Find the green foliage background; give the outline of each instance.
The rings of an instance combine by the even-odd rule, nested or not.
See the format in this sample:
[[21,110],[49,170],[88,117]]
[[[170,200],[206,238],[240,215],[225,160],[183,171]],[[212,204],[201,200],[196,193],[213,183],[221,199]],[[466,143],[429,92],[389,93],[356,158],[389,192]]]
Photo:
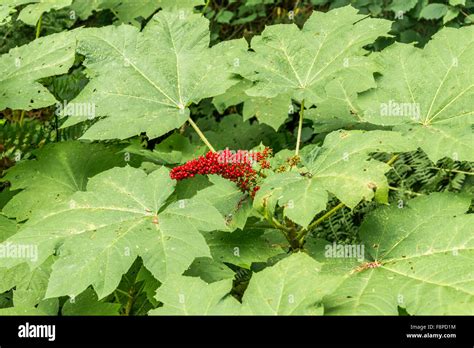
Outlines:
[[[71,289],[76,297],[74,303],[59,291],[59,303],[49,300],[33,301],[20,306],[24,314],[109,315],[184,314],[170,294],[185,283],[209,294],[208,313],[221,314],[230,311],[241,314],[264,314],[270,312],[257,306],[259,287],[265,287],[265,279],[273,279],[275,271],[298,275],[284,282],[294,282],[296,287],[302,279],[312,279],[313,283],[324,282],[328,271],[297,253],[300,265],[319,268],[320,272],[301,271],[288,261],[279,262],[285,241],[265,225],[257,225],[263,233],[250,237],[249,244],[256,245],[249,262],[240,264],[227,255],[219,255],[225,262],[216,262],[217,248],[206,253],[203,247],[195,252],[195,260],[185,274],[197,278],[182,280],[178,277],[167,280],[165,286],[160,286],[164,271],[146,267],[152,263],[146,253],[122,270],[125,274],[110,295],[107,291],[97,294],[102,285],[94,284],[95,292],[89,287],[85,290]],[[431,1],[425,0],[390,1],[386,0],[281,0],[211,1],[206,2],[195,1],[195,12],[201,12],[210,22],[210,45],[244,37],[248,42],[270,25],[294,23],[301,28],[313,11],[325,12],[349,5],[359,10],[359,14],[392,21],[389,37],[379,38],[367,47],[368,51],[379,52],[396,42],[411,43],[422,49],[435,33],[446,27],[459,28],[474,23],[474,0]],[[64,119],[58,118],[54,105],[26,111],[7,109],[0,111],[0,178],[0,208],[18,199],[23,215],[29,217],[28,208],[21,201],[24,187],[11,187],[12,168],[17,160],[40,160],[39,153],[45,145],[78,140],[94,121],[90,121],[63,128]],[[193,118],[209,140],[218,148],[233,147],[251,149],[262,144],[270,147],[277,153],[293,147],[296,141],[298,105],[279,125],[258,123],[265,118],[256,99],[237,105],[205,98],[189,108]],[[392,168],[386,174],[390,189],[388,199],[391,205],[404,204],[414,198],[421,199],[414,204],[424,207],[423,196],[439,192],[449,192],[464,197],[473,197],[472,162],[455,160],[445,157],[434,162],[421,150],[402,153],[394,159],[387,153],[370,154],[373,159],[385,162],[393,159]],[[31,43],[37,34],[42,37],[81,27],[101,27],[113,24],[128,23],[142,30],[159,10],[152,9],[134,17],[132,12],[111,1],[85,15],[75,0],[68,6],[43,13],[40,26],[30,26],[17,18],[26,5],[14,7],[0,1],[0,5],[12,10],[0,29],[0,54],[5,54],[13,48]],[[129,164],[151,173],[157,165],[182,163],[206,151],[191,127],[182,126],[173,134],[150,137],[144,132],[129,141],[104,141],[104,147],[111,148],[122,156],[125,151],[140,159]],[[362,226],[365,219],[381,205],[375,201],[363,201],[352,209],[345,207],[338,209],[309,232],[306,244],[318,251],[320,240],[345,244],[359,243],[369,237],[360,230],[378,229],[376,218]],[[84,67],[84,55],[77,55],[68,73],[39,80],[59,102],[69,101],[77,97],[91,79]],[[2,314],[15,314],[14,293],[33,292],[38,299],[45,295],[40,290],[27,288],[28,277],[47,282],[40,274],[30,274],[14,289],[4,285],[0,299]],[[305,118],[302,133],[302,143],[321,146],[329,130],[315,131],[318,125]],[[209,189],[209,181],[200,178],[194,185],[184,182],[178,184],[172,198],[188,199],[200,189]],[[330,306],[346,293],[342,290],[330,298],[328,309],[330,314],[360,313],[348,304]],[[396,308],[384,308],[384,313],[397,314],[400,307],[407,308],[409,314],[426,313],[423,305],[410,303]],[[211,298],[215,293],[224,296],[227,288],[232,288],[232,297],[218,303]],[[322,308],[307,310],[303,303],[297,314],[322,314]],[[198,300],[190,292],[194,313],[203,314]],[[329,295],[336,286],[327,280],[325,289],[311,289]],[[339,200],[331,195],[326,210],[330,211],[338,206]],[[49,273],[56,255],[51,254],[43,266]],[[271,314],[295,314],[289,309],[272,309]],[[466,209],[459,208],[455,213],[472,212],[472,205],[468,203]],[[209,234],[204,237],[218,246],[217,237]],[[74,149],[79,157],[86,156],[87,149]],[[0,228],[10,229],[10,222],[0,221]],[[345,124],[340,128],[350,131],[355,125]],[[103,168],[90,171],[96,174],[114,164]],[[322,298],[316,297],[309,300],[319,303]],[[53,188],[46,186],[46,190],[56,193]],[[280,269],[268,268],[275,263]],[[201,195],[216,194],[199,191]],[[270,295],[277,289],[267,289]],[[160,300],[154,297],[157,289]],[[29,272],[15,268],[15,272]]]

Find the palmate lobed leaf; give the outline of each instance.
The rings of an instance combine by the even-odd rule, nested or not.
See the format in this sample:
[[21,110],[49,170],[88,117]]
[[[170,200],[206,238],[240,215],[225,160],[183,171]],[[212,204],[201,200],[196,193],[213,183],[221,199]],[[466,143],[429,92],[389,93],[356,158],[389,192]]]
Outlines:
[[[285,253],[285,250],[279,245],[273,245],[270,241],[266,240],[264,235],[265,231],[254,228],[248,227],[244,229],[235,231],[231,234],[225,232],[217,231],[208,232],[204,234],[207,243],[210,249],[213,259],[218,261],[232,264],[243,268],[250,269],[252,264],[258,262],[265,262],[272,257]],[[273,231],[271,228],[267,231]]]
[[[23,263],[8,269],[4,268],[0,268],[0,292],[5,292],[12,289],[13,299],[13,307],[7,308],[3,314],[9,315],[7,313],[21,315],[21,309],[34,309],[38,304],[38,308],[42,307],[42,304],[48,303],[48,300],[44,300],[49,277],[51,273],[51,267],[55,259],[55,256],[51,256],[37,268],[30,270],[27,264]],[[53,309],[52,315],[57,315],[57,308],[55,313]]]
[[32,26],[36,25],[42,14],[48,12],[52,10],[57,10],[71,5],[72,0],[3,0],[1,4],[6,5],[13,6],[28,5],[23,8],[19,14],[18,19],[27,24]]
[[205,201],[216,208],[226,219],[227,231],[233,231],[238,228],[243,229],[246,223],[247,219],[251,213],[251,198],[247,193],[243,193],[237,186],[235,183],[216,175],[209,175],[208,177],[212,185],[201,190],[193,197],[196,200],[201,201]]
[[379,19],[366,19],[350,6],[335,9],[327,13],[314,12],[300,31],[295,24],[284,24],[268,26],[261,35],[253,38],[250,47],[256,52],[250,52],[242,58],[240,73],[250,80],[258,82],[247,91],[247,95],[271,98],[281,94],[288,94],[297,101],[306,100],[306,105],[315,104],[325,96],[324,86],[335,77],[342,73],[349,79],[357,79],[361,75],[372,80],[373,66],[369,58],[363,56],[367,53],[363,47],[373,42],[380,36],[387,36],[391,22]]
[[92,15],[93,11],[97,11],[109,9],[115,14],[119,22],[137,25],[141,24],[136,20],[140,17],[146,19],[160,8],[165,10],[180,9],[191,9],[196,6],[203,5],[205,0],[142,0],[138,1],[134,0],[90,0],[86,1],[82,0],[75,0],[71,7],[81,19],[86,19]]
[[171,277],[158,289],[156,298],[164,303],[163,307],[150,311],[151,315],[271,315],[319,315],[323,314],[322,298],[336,287],[340,283],[341,277],[320,274],[321,265],[304,253],[296,253],[284,259],[273,266],[265,269],[253,275],[242,299],[242,305],[229,294],[231,287],[231,280],[224,280],[208,284],[200,279],[192,277],[175,276]]
[[474,74],[472,62],[474,58],[474,26],[459,29],[445,28],[435,34],[430,42],[422,49],[405,44],[397,43],[383,50],[378,56],[377,61],[381,66],[380,71],[382,75],[377,81],[377,88],[362,94],[357,101],[365,121],[381,125],[393,125],[415,144],[421,148],[433,162],[447,156],[455,160],[473,161],[474,147],[472,128],[474,117]]
[[41,301],[37,306],[24,306],[22,305],[5,308],[0,308],[0,315],[3,316],[54,316],[58,314],[59,304],[58,299],[49,299]]
[[10,183],[12,190],[22,190],[10,199],[3,209],[3,213],[10,218],[15,218],[19,221],[23,221],[29,218],[35,210],[44,208],[56,203],[63,202],[76,192],[85,190],[89,178],[105,170],[115,167],[124,166],[128,164],[124,155],[119,153],[120,147],[110,146],[103,144],[96,144],[71,141],[49,144],[39,150],[35,151],[36,160],[21,161],[11,168],[1,180]]
[[[374,87],[373,73],[378,69],[371,59],[365,56],[367,52],[362,48],[373,42],[380,36],[386,36],[390,28],[390,22],[379,19],[367,19],[350,6],[342,7],[326,13],[314,11],[301,30],[294,24],[283,24],[268,26],[261,35],[253,38],[251,42],[252,51],[245,54],[235,71],[248,79],[243,81],[227,92],[235,95],[229,99],[228,94],[215,98],[214,103],[219,107],[244,102],[244,119],[256,115],[260,122],[268,124],[277,130],[285,121],[289,113],[293,113],[291,106],[291,98],[300,102],[304,99],[307,105],[324,103],[327,109],[332,109],[328,106],[333,102],[334,89],[340,84],[353,85],[354,92],[342,95],[342,99],[349,101],[356,97],[356,93]],[[340,103],[340,93],[336,94],[336,102]],[[244,90],[247,96],[241,95]]]
[[213,103],[217,110],[222,113],[230,106],[231,106],[243,103],[243,120],[245,121],[254,116],[258,119],[259,122],[267,124],[277,131],[284,122],[288,118],[288,114],[293,113],[291,98],[287,95],[283,94],[273,98],[257,97],[250,97],[244,92],[252,86],[251,82],[247,80],[240,80],[237,84],[228,89],[224,94],[213,98]]
[[[207,283],[211,283],[226,279],[230,279],[234,278],[235,274],[228,266],[221,262],[215,260],[209,257],[200,257],[195,259],[189,268],[182,275],[193,277],[199,277]],[[156,288],[152,297],[154,298],[156,292]]]
[[[205,98],[221,94],[236,82],[231,77],[231,63],[239,52],[248,49],[244,39],[227,41],[209,48],[209,21],[202,16],[182,10],[171,12],[161,11],[153,17],[140,33],[137,28],[126,25],[82,30],[79,36],[79,52],[87,57],[84,63],[91,78],[90,82],[72,103],[92,103],[95,107],[97,117],[102,117],[84,134],[83,138],[96,139],[127,138],[145,132],[150,138],[154,138],[182,125],[189,117],[188,106]],[[64,127],[86,120],[87,116],[80,111],[68,113],[72,116],[66,122]]]
[[2,242],[10,236],[16,233],[17,231],[17,226],[14,220],[9,220],[6,216],[2,215],[0,215],[0,242]]
[[[410,315],[448,315],[465,314],[474,308],[474,238],[472,231],[474,215],[465,213],[470,206],[470,198],[450,193],[435,193],[411,200],[402,208],[394,207],[383,207],[370,214],[365,220],[361,228],[361,238],[365,248],[366,260],[362,263],[346,259],[340,260],[339,265],[330,259],[323,260],[323,250],[318,251],[318,260],[328,263],[327,273],[340,275],[346,278],[334,293],[328,296],[324,302],[328,315],[398,315],[398,306],[406,309]],[[365,267],[366,262],[379,262],[374,268]]]
[[376,195],[384,202],[388,189],[388,183],[384,173],[391,169],[389,165],[369,158],[369,153],[382,152],[398,152],[414,150],[413,146],[397,132],[385,131],[347,131],[339,130],[327,135],[321,148],[309,146],[308,150],[302,149],[305,159],[306,175],[296,172],[277,173],[265,180],[256,195],[253,206],[261,212],[269,211],[272,215],[277,205],[284,207],[284,214],[290,219],[306,228],[316,214],[325,209],[328,199],[328,192],[333,194],[348,207],[353,208],[362,200],[371,200]]
[[57,261],[53,264],[46,297],[55,297],[65,295],[77,295],[92,284],[100,299],[112,292],[117,286],[122,276],[129,268],[137,256],[141,256],[145,265],[159,281],[163,281],[171,274],[182,274],[196,257],[211,255],[203,237],[197,230],[225,229],[224,219],[216,209],[204,202],[184,200],[162,207],[174,189],[175,182],[169,178],[168,170],[162,168],[147,175],[139,169],[127,167],[112,169],[101,173],[89,180],[86,192],[78,192],[71,196],[69,201],[35,215],[13,236],[3,243],[36,245],[38,249],[37,261],[26,258],[6,258],[1,260],[0,267],[8,268],[25,261],[33,267],[41,265],[49,255],[55,252],[60,255]]
[[[363,112],[357,101],[359,93],[366,91],[377,86],[372,75],[364,74],[360,74],[356,77],[345,72],[339,73],[337,77],[330,81],[325,86],[325,97],[318,103],[316,108],[309,109],[304,113],[304,117],[313,121],[313,129],[317,132],[327,132],[343,128],[347,129],[356,125],[360,127],[366,122],[363,117]],[[381,69],[373,62],[372,70],[376,71]]]
[[2,4],[0,6],[0,26],[2,26],[10,22],[11,20],[11,14],[15,12],[14,8],[10,5]]
[[320,186],[314,181],[308,178],[303,177],[300,173],[294,172],[287,172],[274,175],[265,180],[262,186],[256,195],[254,202],[254,206],[257,210],[264,211],[274,212],[277,205],[283,207],[284,215],[293,221],[306,228],[317,213],[325,209],[328,199],[328,195],[325,189]]
[[[206,137],[216,149],[224,149],[228,148],[235,151],[240,150],[250,150],[262,144],[276,148],[284,146],[287,142],[289,137],[289,133],[282,130],[278,132],[266,125],[262,124],[257,124],[242,120],[242,116],[237,114],[225,115],[219,122],[208,118],[201,118],[196,123],[203,131]],[[197,142],[199,138],[195,134],[194,138]]]
[[240,310],[240,305],[238,301],[228,294],[232,286],[232,279],[225,279],[208,284],[199,278],[195,277],[172,276],[158,289],[156,297],[158,301],[164,303],[164,306],[158,308],[150,311],[148,315],[214,315],[239,314]]
[[[365,261],[323,259],[323,265],[298,252],[253,275],[241,305],[229,295],[234,274],[219,260],[246,268],[282,253],[280,246],[271,244],[259,230],[245,225],[250,214],[250,200],[230,182],[218,177],[210,177],[211,184],[195,180],[173,195],[174,185],[166,169],[155,165],[144,171],[128,167],[106,170],[124,163],[102,152],[104,145],[69,143],[49,146],[38,160],[21,163],[10,170],[8,180],[20,191],[1,213],[22,220],[30,218],[18,231],[15,222],[0,214],[0,242],[39,246],[39,259],[0,259],[0,292],[15,288],[12,308],[0,309],[1,314],[58,314],[58,295],[85,297],[78,307],[64,306],[63,313],[115,313],[119,309],[97,301],[111,293],[138,256],[151,272],[144,278],[153,285],[145,291],[149,297],[162,281],[156,298],[165,305],[151,314],[324,314],[397,314],[400,306],[411,314],[471,314],[474,309],[472,215],[463,214],[469,208],[470,198],[452,194],[435,194],[410,201],[404,208],[381,208],[366,218],[360,233],[367,252]],[[214,95],[215,107],[222,108],[244,101],[244,119],[253,116],[277,129],[285,121],[289,97],[318,106],[305,114],[316,122],[316,129],[327,131],[369,121],[376,125],[394,127],[396,131],[339,131],[328,134],[321,147],[311,145],[302,149],[304,173],[295,171],[268,176],[256,197],[253,207],[273,214],[277,205],[282,206],[285,217],[306,228],[317,214],[325,209],[330,193],[353,209],[361,200],[376,197],[386,204],[388,165],[371,159],[369,153],[411,151],[420,145],[434,161],[444,156],[460,159],[472,159],[472,73],[472,30],[443,29],[423,50],[397,44],[377,54],[377,66],[362,47],[387,31],[387,22],[363,19],[353,9],[345,8],[323,14],[315,13],[301,31],[292,25],[272,26],[253,41],[253,53],[246,53],[245,41],[233,41],[209,48],[207,20],[187,12],[160,12],[142,32],[130,26],[83,30],[79,40],[91,82],[74,103],[93,103],[100,118],[85,137],[124,138],[146,131],[151,138],[179,126],[187,120],[189,104]],[[71,47],[56,47],[55,35],[10,52],[29,53],[37,48],[40,60],[18,68],[2,82],[10,89],[0,99],[8,107],[33,108],[51,105],[55,100],[36,80],[62,72],[72,64]],[[262,140],[264,128],[236,122],[236,114],[210,124],[205,133],[213,144],[250,148]],[[421,119],[389,118],[375,113],[388,98],[408,98],[421,104]],[[184,160],[174,150],[167,154],[168,145],[181,145],[180,137],[169,138],[170,142],[161,142],[165,162],[174,163]],[[135,7],[127,14],[132,22],[150,3],[143,2],[144,8]],[[237,70],[250,79],[231,87],[238,80],[229,77]],[[76,113],[65,124],[79,123],[90,116]],[[17,57],[11,54],[0,58],[7,68]],[[185,156],[193,154],[191,143],[184,143]],[[45,206],[59,196],[59,205]],[[42,98],[27,101],[34,92]],[[179,196],[195,198],[173,202]],[[375,85],[373,72],[381,72]],[[395,74],[402,66],[403,78]],[[49,58],[52,66],[43,66]],[[85,158],[95,163],[90,167]]]
[[98,316],[96,315],[109,316],[118,315],[120,308],[120,304],[114,303],[107,303],[98,301],[97,296],[92,289],[88,288],[76,298],[67,300],[63,306],[61,312],[62,316]]
[[28,110],[45,107],[53,104],[57,101],[52,94],[42,85],[37,81],[42,78],[66,73],[74,62],[76,45],[76,37],[77,31],[71,31],[51,35],[37,39],[26,45],[11,49],[8,53],[0,56],[0,111],[6,108]]

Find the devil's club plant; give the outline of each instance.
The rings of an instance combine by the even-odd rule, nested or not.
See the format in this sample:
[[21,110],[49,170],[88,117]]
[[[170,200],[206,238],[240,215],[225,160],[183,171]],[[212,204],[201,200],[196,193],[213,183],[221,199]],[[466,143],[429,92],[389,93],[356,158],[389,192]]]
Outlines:
[[[200,1],[181,1],[179,7],[165,0],[139,7],[130,2],[98,1],[89,6],[70,0],[53,3],[25,1],[17,19],[37,27],[37,39],[0,56],[0,110],[23,126],[26,112],[49,113],[54,121],[56,142],[42,145],[25,158],[18,149],[14,163],[1,178],[4,190],[0,195],[0,314],[67,315],[205,315],[291,315],[398,314],[402,309],[410,315],[474,313],[474,218],[471,212],[472,186],[473,135],[474,93],[474,27],[443,28],[422,48],[397,42],[376,53],[373,48],[378,39],[390,37],[391,21],[364,16],[348,5],[325,13],[314,11],[300,28],[295,23],[270,25],[249,40],[242,38],[210,45],[209,20],[192,8],[204,4]],[[68,9],[84,21],[96,11],[111,9],[120,25],[80,28],[39,38],[43,13]],[[425,156],[426,170],[439,172],[435,183],[407,181],[412,169],[407,156]],[[85,80],[69,100],[60,97],[58,86],[78,74]],[[1,13],[6,23],[16,4],[7,2]],[[341,233],[349,219],[357,234]],[[79,140],[67,134],[79,131]],[[438,188],[447,181],[448,190]]]

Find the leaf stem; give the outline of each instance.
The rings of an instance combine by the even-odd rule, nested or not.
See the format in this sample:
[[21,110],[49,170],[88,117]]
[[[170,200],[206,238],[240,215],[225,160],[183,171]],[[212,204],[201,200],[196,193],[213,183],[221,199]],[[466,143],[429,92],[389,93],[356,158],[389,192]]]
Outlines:
[[454,169],[441,168],[435,167],[428,167],[428,169],[432,169],[440,171],[452,172],[459,173],[467,175],[474,175],[474,173],[472,172],[470,172]]
[[26,111],[24,110],[23,109],[20,116],[19,125],[20,123],[20,127],[22,127],[24,118]]
[[297,139],[295,152],[295,156],[299,156],[299,152],[301,139],[302,128],[304,112],[304,99],[303,99],[300,106],[299,117],[298,130],[297,135]]
[[210,2],[210,0],[207,0],[204,7],[203,8],[201,12],[202,13],[204,13],[208,6],[209,6]]
[[392,156],[388,162],[385,163],[389,165],[389,166],[393,166],[391,165],[398,159],[399,155],[397,154],[396,154]]
[[274,217],[272,217],[271,222],[273,225],[279,229],[289,232],[287,231],[291,230],[287,227],[283,225]]
[[[323,221],[336,213],[336,212],[346,206],[345,205],[345,204],[341,202],[339,204],[334,207],[322,216],[309,225],[307,228],[302,230],[302,232],[306,230],[307,231],[317,226]],[[299,234],[305,236],[303,235],[305,234],[301,233]]]
[[56,142],[60,142],[61,140],[61,136],[58,123],[58,117],[56,113],[54,113],[54,118],[56,135]]
[[408,190],[403,189],[391,186],[389,186],[387,187],[391,190],[407,193],[413,195],[420,196],[424,195],[423,194],[415,192]]
[[36,39],[39,38],[41,30],[42,22],[42,15],[40,15],[39,19],[36,26],[36,33],[35,37]]
[[199,128],[195,122],[189,117],[188,121],[194,129],[201,139],[212,152],[216,152],[216,151],[212,145],[210,143],[203,133]]
[[132,287],[129,292],[129,298],[126,305],[125,310],[124,316],[130,316],[131,310],[132,312],[133,305],[135,301],[134,294],[134,290]]
[[114,291],[117,292],[122,293],[120,294],[127,296],[125,297],[129,298],[131,297],[129,293],[122,290],[118,288]]

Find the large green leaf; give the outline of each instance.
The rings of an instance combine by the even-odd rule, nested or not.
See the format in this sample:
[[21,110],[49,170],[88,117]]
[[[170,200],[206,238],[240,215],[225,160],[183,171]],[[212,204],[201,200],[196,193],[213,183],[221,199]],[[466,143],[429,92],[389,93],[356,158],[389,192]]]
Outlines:
[[244,121],[254,116],[258,119],[259,122],[267,124],[276,130],[283,124],[288,117],[288,113],[292,113],[292,107],[291,98],[287,95],[280,95],[274,98],[256,97],[248,96],[244,91],[252,86],[251,81],[243,80],[233,86],[223,94],[213,98],[213,103],[218,111],[222,113],[230,106],[231,106],[243,103],[243,110],[242,112]]
[[199,278],[194,277],[172,276],[157,290],[156,298],[165,305],[150,311],[149,315],[214,315],[239,314],[240,308],[239,302],[229,294],[232,287],[232,279],[226,279],[208,284]]
[[201,0],[138,0],[86,0],[75,0],[71,7],[81,19],[85,19],[92,15],[92,11],[98,11],[106,9],[110,9],[115,14],[118,19],[118,22],[127,23],[135,25],[139,25],[137,18],[141,17],[141,18],[145,19],[152,15],[158,8],[166,9],[167,10],[177,8],[185,9],[184,8],[190,9],[196,6],[202,5],[205,1]]
[[109,316],[118,315],[120,304],[114,303],[109,303],[98,301],[97,296],[92,289],[88,288],[76,298],[71,298],[66,301],[63,306],[61,312],[62,316],[91,316],[96,315]]
[[116,147],[97,144],[74,142],[62,142],[48,145],[36,152],[37,159],[21,161],[11,168],[1,180],[10,182],[12,190],[23,190],[11,198],[3,209],[3,213],[10,217],[14,217],[21,221],[29,218],[34,211],[68,199],[73,193],[85,190],[89,178],[105,170],[118,166],[123,166],[127,164],[125,156],[117,153],[120,149]]
[[287,172],[273,175],[266,179],[257,194],[254,201],[254,207],[259,210],[266,209],[273,213],[277,204],[284,208],[284,212],[285,216],[302,226],[307,227],[315,215],[326,208],[326,204],[328,200],[328,195],[325,189],[315,180],[307,178],[296,172]]
[[362,200],[371,200],[374,196],[385,202],[388,189],[388,184],[385,174],[391,168],[387,164],[371,159],[369,154],[375,152],[397,152],[410,151],[415,148],[398,133],[389,131],[341,131],[333,132],[326,136],[322,147],[309,146],[307,150],[303,148],[305,163],[304,176],[297,172],[289,172],[276,174],[269,177],[264,181],[254,200],[254,207],[264,214],[273,213],[277,204],[284,207],[284,213],[288,218],[306,228],[314,216],[325,208],[328,200],[327,191],[333,194],[348,207],[353,208]]
[[196,144],[192,144],[188,138],[178,133],[173,133],[173,134],[155,146],[152,152],[151,150],[144,148],[138,140],[131,141],[131,144],[123,151],[129,153],[138,155],[151,162],[163,164],[170,164],[183,163],[195,158],[199,155],[202,155],[208,149],[202,143],[198,145]]
[[179,276],[171,277],[157,291],[157,299],[165,304],[164,306],[150,312],[150,314],[167,315],[178,315],[182,314],[191,315],[235,315],[239,314],[254,315],[319,315],[323,313],[322,298],[336,287],[340,283],[341,277],[320,274],[321,265],[304,253],[296,253],[282,260],[275,265],[253,275],[242,299],[242,305],[229,295],[232,284],[231,280],[224,280],[209,284],[197,278]]
[[71,5],[72,0],[3,0],[2,5],[14,6],[14,7],[26,4],[29,4],[23,8],[19,14],[18,19],[29,25],[36,25],[43,13],[48,12],[52,10],[57,10]]
[[[330,273],[344,275],[346,279],[337,290],[326,298],[325,305],[328,314],[343,314],[398,315],[398,306],[406,309],[410,315],[439,315],[466,314],[466,308],[474,308],[474,242],[472,230],[474,215],[463,214],[469,209],[470,198],[450,193],[435,193],[411,200],[403,208],[393,207],[383,207],[367,217],[361,228],[361,238],[364,244],[366,261],[361,264],[354,261],[344,260],[343,264],[333,268]],[[325,259],[330,264],[331,259]]]
[[[262,124],[256,124],[249,121],[243,121],[241,116],[237,114],[231,114],[226,116],[218,122],[213,118],[202,118],[197,121],[198,126],[203,130],[205,135],[211,143],[217,149],[224,149],[228,147],[231,150],[249,150],[261,144],[275,148],[280,148],[286,145],[290,134],[283,129],[278,132],[266,125]],[[191,134],[197,141],[198,137],[195,132]]]
[[[25,262],[11,268],[0,268],[0,294],[13,288],[13,303],[14,307],[33,307],[41,302],[45,295],[54,257],[51,256],[37,268],[31,270]],[[6,256],[2,254],[2,259]]]
[[349,6],[335,9],[327,13],[314,12],[301,30],[294,24],[268,26],[261,35],[252,38],[251,47],[255,52],[249,52],[242,63],[240,73],[257,83],[246,92],[250,95],[270,98],[287,93],[294,99],[300,101],[304,99],[308,105],[318,103],[325,95],[324,86],[334,78],[344,73],[346,79],[372,79],[373,65],[368,58],[363,56],[367,53],[363,47],[373,42],[380,36],[386,36],[390,28],[391,23],[381,19],[371,19],[357,13],[356,9]]
[[11,49],[8,54],[0,55],[0,110],[7,108],[29,110],[45,107],[53,104],[57,101],[50,92],[42,85],[37,81],[42,78],[66,73],[74,62],[76,43],[75,39],[76,31],[71,31],[50,35],[33,41],[29,44]]
[[184,272],[183,275],[193,277],[199,277],[207,283],[211,283],[225,279],[232,279],[234,276],[234,272],[227,266],[224,263],[216,261],[214,259],[207,257],[199,257],[194,260],[189,269]]
[[16,11],[9,5],[1,4],[0,7],[0,26],[4,25],[10,22],[11,20],[11,14]]
[[252,263],[257,262],[265,262],[272,257],[284,253],[284,251],[279,245],[273,245],[267,240],[264,237],[265,230],[246,228],[247,229],[235,231],[231,234],[225,232],[215,231],[206,233],[205,237],[213,258],[218,261],[234,264],[240,267],[250,269]]
[[224,220],[216,209],[204,202],[183,200],[169,204],[163,209],[164,204],[173,191],[175,182],[169,178],[168,170],[162,168],[147,175],[139,169],[127,167],[112,169],[99,174],[89,180],[86,192],[77,192],[66,202],[34,215],[17,233],[4,243],[36,245],[38,249],[38,259],[34,260],[24,257],[2,259],[0,267],[10,267],[25,261],[33,267],[40,265],[50,254],[55,253],[61,255],[53,265],[46,296],[78,295],[92,284],[100,299],[112,292],[118,285],[122,276],[130,267],[137,256],[141,256],[145,265],[159,281],[163,281],[171,274],[180,274],[187,269],[195,257],[211,255],[203,237],[198,230],[206,231],[225,228]]
[[2,242],[9,237],[17,232],[17,226],[14,220],[9,220],[6,216],[2,215],[0,215],[0,242]]
[[[209,48],[209,22],[204,17],[181,10],[173,12],[161,11],[152,18],[141,33],[134,27],[126,25],[86,29],[82,30],[79,36],[79,52],[86,56],[85,65],[92,80],[72,103],[90,103],[95,105],[96,116],[101,118],[84,134],[83,138],[94,139],[126,138],[145,132],[149,137],[154,138],[182,125],[189,117],[188,106],[205,98],[221,94],[236,82],[231,78],[231,60],[241,51],[248,47],[244,40],[227,41]],[[64,126],[72,125],[87,119],[82,110],[75,110],[65,113],[70,115]]]
[[235,183],[216,175],[208,175],[209,179],[212,185],[201,190],[196,194],[195,199],[201,201],[205,201],[212,205],[226,218],[226,223],[230,232],[238,228],[242,229],[245,226],[247,219],[251,212],[251,199],[248,194],[242,192]]
[[418,0],[409,0],[401,1],[393,0],[389,6],[388,5],[388,9],[398,14],[399,12],[404,13],[410,10],[414,7],[415,7],[418,2]]
[[409,45],[397,43],[383,50],[378,57],[382,75],[377,81],[377,88],[361,95],[358,102],[364,111],[364,117],[368,122],[384,125],[394,125],[415,144],[423,149],[433,162],[446,156],[456,160],[474,160],[474,145],[471,128],[474,120],[474,70],[472,62],[474,58],[474,27],[470,26],[459,29],[445,28],[437,33],[422,50]]
[[296,253],[282,260],[275,265],[255,274],[254,274],[244,295],[242,301],[245,313],[256,315],[319,315],[323,314],[322,298],[327,294],[333,291],[342,278],[337,276],[323,275],[320,273],[321,265],[306,254],[302,253]]
[[[358,104],[358,94],[376,86],[374,79],[371,75],[367,75],[356,78],[344,78],[344,74],[340,74],[340,76],[332,80],[326,84],[325,88],[326,96],[318,103],[317,108],[311,108],[304,113],[304,117],[313,120],[314,124],[313,128],[317,132],[326,132],[358,124],[364,122],[363,111]],[[374,71],[377,69],[374,64]]]
[[434,3],[428,5],[422,9],[419,16],[422,18],[429,19],[438,19],[442,17],[447,13],[448,7],[447,5],[438,3]]
[[57,315],[58,311],[58,299],[49,299],[41,302],[37,307],[31,306],[17,306],[5,308],[0,308],[0,316],[38,316]]
[[336,131],[328,135],[325,139],[323,146],[314,153],[315,160],[307,164],[312,175],[312,179],[334,195],[347,206],[351,208],[355,207],[362,199],[369,200],[374,197],[374,191],[378,189],[382,192],[388,190],[388,184],[384,173],[390,169],[389,165],[378,161],[369,159],[369,153],[376,152],[401,152],[414,150],[414,147],[396,132],[378,131]]
[[27,266],[23,264],[19,270],[19,273],[14,267],[13,271],[15,272],[14,277],[15,290],[13,292],[13,302],[15,307],[31,307],[40,303],[44,298],[47,288],[48,281],[51,273],[51,267],[54,261],[54,257],[51,256],[39,267],[33,270],[29,270]]

